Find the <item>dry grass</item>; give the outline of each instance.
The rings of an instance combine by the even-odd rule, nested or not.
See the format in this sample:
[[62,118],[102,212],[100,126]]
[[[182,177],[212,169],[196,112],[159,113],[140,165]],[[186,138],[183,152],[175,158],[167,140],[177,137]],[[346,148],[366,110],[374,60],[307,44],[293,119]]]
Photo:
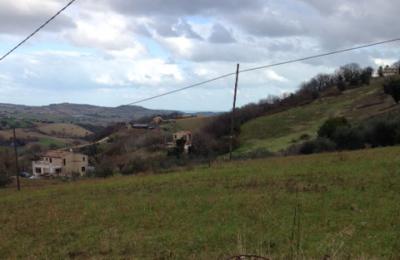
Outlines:
[[41,124],[37,126],[37,129],[41,132],[47,135],[63,137],[82,138],[92,134],[92,132],[77,125],[65,123],[55,123],[51,124]]

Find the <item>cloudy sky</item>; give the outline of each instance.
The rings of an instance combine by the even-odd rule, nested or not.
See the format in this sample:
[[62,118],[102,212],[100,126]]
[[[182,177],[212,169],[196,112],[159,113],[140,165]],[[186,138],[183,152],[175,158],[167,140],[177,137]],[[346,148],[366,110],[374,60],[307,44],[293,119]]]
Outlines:
[[[234,71],[238,62],[242,69],[377,41],[400,37],[400,30],[397,19],[400,8],[399,0],[332,0],[328,1],[314,0],[247,0],[78,0],[71,7],[25,45],[0,63],[0,102],[34,105],[41,105],[64,102],[114,106],[122,105]],[[319,73],[332,72],[339,66],[351,62],[372,66],[389,63],[400,58],[400,43],[392,43],[387,45],[311,61],[243,74],[240,78],[238,105],[256,101],[271,94],[278,95],[295,90],[300,83]],[[68,2],[68,0],[0,0],[0,55],[6,52]],[[228,78],[200,88],[193,89],[141,104],[146,107],[184,110],[189,111],[220,111],[230,109],[234,78]]]

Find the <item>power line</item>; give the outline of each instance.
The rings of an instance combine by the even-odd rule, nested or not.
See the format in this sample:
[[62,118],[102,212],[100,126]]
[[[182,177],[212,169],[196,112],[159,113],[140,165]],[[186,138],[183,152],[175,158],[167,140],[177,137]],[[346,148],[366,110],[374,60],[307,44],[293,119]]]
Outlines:
[[235,75],[237,73],[229,73],[205,81],[191,85],[178,89],[160,94],[158,95],[143,99],[127,104],[127,106],[132,105],[136,105],[134,104],[140,103],[151,100],[168,95],[182,91],[188,89],[196,87],[221,79]]
[[362,45],[350,48],[333,51],[321,54],[319,54],[302,58],[291,60],[286,61],[278,63],[267,65],[251,68],[240,71],[242,73],[273,67],[284,65],[292,63],[304,61],[332,55],[348,52],[360,49],[363,49],[379,45],[400,41],[400,38],[394,38],[396,39],[387,40],[364,45]]
[[[354,47],[324,53],[285,61],[256,67],[240,70],[239,73],[244,73],[262,69],[280,66],[293,63],[329,56],[333,55],[352,51],[362,49],[394,42],[400,41],[400,38],[393,39],[367,44]],[[235,75],[237,73],[232,72],[213,78],[194,84],[188,86],[164,93],[147,98],[141,99],[126,105],[133,105],[141,103],[161,97],[165,96],[179,92],[196,87],[203,85],[225,78]]]
[[50,18],[44,23],[29,35],[14,47],[0,58],[0,62],[2,61],[8,56],[21,46],[36,34],[46,26],[53,20],[58,16],[65,10],[75,2],[77,0],[71,0],[68,4],[61,9],[54,15]]

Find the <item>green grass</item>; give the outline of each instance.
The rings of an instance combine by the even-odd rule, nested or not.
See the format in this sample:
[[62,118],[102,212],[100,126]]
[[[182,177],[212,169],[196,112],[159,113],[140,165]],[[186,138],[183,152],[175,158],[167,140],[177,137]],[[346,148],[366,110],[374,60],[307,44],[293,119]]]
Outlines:
[[66,258],[137,259],[225,259],[229,256],[244,253],[264,255],[275,259],[289,257],[291,250],[294,212],[296,205],[300,203],[300,257],[320,259],[327,255],[335,259],[352,259],[359,258],[394,259],[400,256],[400,147],[308,156],[274,158],[263,160],[216,164],[210,169],[205,167],[166,175],[119,177],[106,180],[88,180],[75,183],[46,186],[41,188],[29,187],[19,193],[10,188],[0,191],[0,255],[4,258],[33,258],[62,259]]
[[299,143],[302,135],[316,136],[317,131],[324,121],[330,117],[339,116],[344,116],[348,118],[353,122],[381,113],[386,109],[393,105],[393,101],[388,97],[381,95],[382,91],[382,80],[374,80],[371,85],[351,90],[345,91],[342,95],[318,99],[310,104],[298,107],[279,113],[257,118],[245,124],[241,128],[240,140],[241,144],[239,149],[235,151],[235,155],[245,154],[253,150],[262,148],[267,149],[273,152],[277,152],[286,148],[295,143]]
[[65,147],[65,143],[60,140],[51,138],[43,137],[44,138],[40,138],[39,143],[41,145],[47,147],[53,146],[54,147],[60,148]]

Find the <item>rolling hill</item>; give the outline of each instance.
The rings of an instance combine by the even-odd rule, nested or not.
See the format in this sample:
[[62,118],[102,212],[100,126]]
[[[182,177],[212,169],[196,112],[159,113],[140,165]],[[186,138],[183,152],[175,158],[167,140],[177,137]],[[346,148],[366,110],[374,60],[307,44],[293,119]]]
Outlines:
[[0,118],[10,118],[10,117],[23,120],[29,119],[39,121],[62,123],[66,122],[90,124],[96,124],[105,125],[111,123],[122,122],[126,122],[149,116],[161,114],[168,114],[176,111],[162,110],[152,110],[137,106],[122,106],[114,108],[112,107],[104,107],[88,105],[64,103],[60,104],[54,104],[46,106],[28,106],[8,104],[0,104]]
[[374,79],[369,86],[364,86],[359,88],[347,90],[336,96],[327,96],[319,98],[310,104],[293,108],[279,113],[256,118],[246,123],[241,127],[240,140],[241,145],[239,149],[234,152],[238,155],[243,154],[259,149],[266,149],[273,152],[277,152],[297,143],[303,142],[305,138],[310,138],[315,137],[319,128],[326,119],[337,116],[343,116],[356,123],[364,119],[377,116],[392,111],[400,110],[391,97],[383,93],[383,79]]

